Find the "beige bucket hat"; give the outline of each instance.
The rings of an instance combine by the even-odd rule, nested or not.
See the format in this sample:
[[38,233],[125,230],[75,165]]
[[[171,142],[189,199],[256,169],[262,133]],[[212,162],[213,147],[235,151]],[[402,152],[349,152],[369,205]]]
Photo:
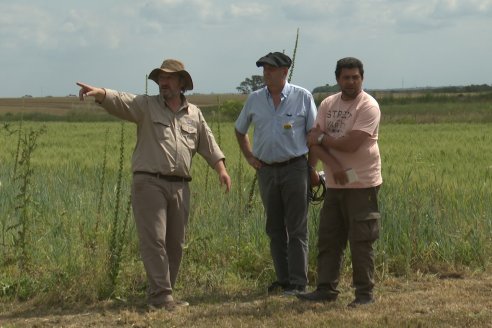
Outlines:
[[193,82],[191,77],[189,73],[185,69],[184,65],[181,61],[173,59],[167,59],[163,61],[163,62],[160,68],[156,68],[149,73],[148,79],[152,80],[158,84],[158,77],[160,72],[173,73],[179,74],[184,78],[185,82],[184,90],[193,90]]

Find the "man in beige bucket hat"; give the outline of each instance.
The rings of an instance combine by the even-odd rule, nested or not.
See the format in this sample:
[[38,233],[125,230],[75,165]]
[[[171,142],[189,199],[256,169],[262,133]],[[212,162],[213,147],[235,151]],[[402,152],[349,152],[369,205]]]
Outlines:
[[230,190],[231,181],[224,164],[225,158],[203,116],[199,108],[187,101],[183,92],[194,89],[191,75],[186,71],[182,62],[172,59],[166,59],[160,67],[151,71],[148,78],[158,83],[160,94],[152,96],[138,95],[92,86],[77,82],[80,87],[79,96],[82,101],[85,96],[91,96],[109,113],[120,118],[137,124],[137,141],[132,160],[133,181],[132,186],[132,204],[139,240],[140,251],[148,279],[148,304],[153,308],[165,308],[171,310],[181,306],[188,306],[187,302],[175,300],[172,294],[182,257],[187,222],[189,213],[191,170],[192,157],[197,152],[216,170],[221,184],[225,185],[226,192]]
[[160,68],[157,68],[151,71],[148,78],[159,84],[158,80],[160,72],[169,73],[174,73],[178,74],[184,83],[183,92],[187,90],[193,90],[193,84],[192,79],[190,75],[184,68],[183,63],[177,60],[171,59],[165,59]]

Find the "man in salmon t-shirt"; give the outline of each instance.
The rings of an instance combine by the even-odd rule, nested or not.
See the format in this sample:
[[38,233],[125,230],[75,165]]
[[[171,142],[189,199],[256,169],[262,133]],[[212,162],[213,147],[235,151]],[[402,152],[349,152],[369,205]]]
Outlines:
[[[380,117],[380,110],[377,101],[362,89],[364,71],[362,62],[355,58],[349,57],[338,60],[335,75],[341,92],[328,97],[320,104],[314,128],[309,132],[308,141],[311,152],[324,163],[327,190],[320,216],[318,239],[318,276],[317,289],[310,293],[296,295],[301,299],[309,301],[335,301],[339,293],[338,286],[344,251],[348,240],[351,249],[353,272],[353,284],[355,288],[355,300],[348,305],[353,307],[374,302],[373,292],[374,282],[374,256],[373,243],[379,238],[379,226],[380,216],[377,197],[379,188],[382,183],[380,154],[377,142]],[[312,168],[311,177],[312,182],[317,184],[318,177],[316,171]],[[310,160],[310,165],[315,166],[315,160]]]

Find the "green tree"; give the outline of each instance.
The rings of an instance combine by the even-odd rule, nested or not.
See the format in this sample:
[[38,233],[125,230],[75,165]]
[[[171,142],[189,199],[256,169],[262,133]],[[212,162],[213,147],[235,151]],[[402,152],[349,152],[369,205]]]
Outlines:
[[220,105],[220,109],[221,117],[223,120],[230,121],[235,121],[239,115],[244,103],[243,101],[233,100],[227,100],[222,104]]
[[240,93],[244,94],[248,94],[263,87],[264,83],[263,78],[261,75],[252,75],[251,78],[247,78],[236,88]]
[[312,93],[314,94],[317,93],[336,92],[340,91],[338,84],[331,86],[328,84],[324,85],[326,86],[319,86],[313,89]]

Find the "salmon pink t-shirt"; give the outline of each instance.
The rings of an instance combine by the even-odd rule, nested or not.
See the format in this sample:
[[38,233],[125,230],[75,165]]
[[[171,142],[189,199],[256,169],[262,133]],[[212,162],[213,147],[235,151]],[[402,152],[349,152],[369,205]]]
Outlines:
[[335,94],[324,99],[318,108],[318,112],[315,124],[319,126],[327,135],[337,138],[341,137],[353,130],[357,130],[365,132],[370,135],[355,152],[351,153],[330,149],[330,154],[334,156],[341,164],[345,170],[352,169],[355,173],[356,181],[350,183],[343,186],[335,183],[329,168],[324,163],[324,169],[326,173],[326,184],[328,188],[366,188],[378,186],[382,183],[381,168],[381,160],[377,141],[380,118],[380,110],[377,101],[370,95],[362,90],[355,99],[347,101],[341,99],[341,93]]

